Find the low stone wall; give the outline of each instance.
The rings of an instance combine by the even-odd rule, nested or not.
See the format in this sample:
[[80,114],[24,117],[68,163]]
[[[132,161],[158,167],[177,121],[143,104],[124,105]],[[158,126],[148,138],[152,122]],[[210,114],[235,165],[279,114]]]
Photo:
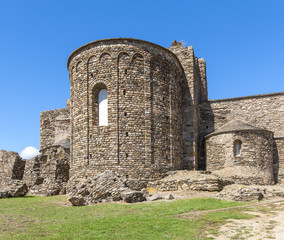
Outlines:
[[161,191],[172,191],[185,190],[206,191],[212,192],[216,191],[220,191],[224,188],[222,187],[232,182],[225,181],[221,178],[215,175],[211,174],[202,174],[202,172],[193,171],[189,171],[183,170],[185,171],[179,171],[172,175],[164,178],[160,180],[149,182],[147,186],[149,193],[154,189]]

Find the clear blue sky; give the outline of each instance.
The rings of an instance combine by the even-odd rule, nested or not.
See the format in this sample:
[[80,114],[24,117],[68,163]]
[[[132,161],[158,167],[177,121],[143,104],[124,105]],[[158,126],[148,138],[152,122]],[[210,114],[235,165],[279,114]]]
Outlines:
[[68,0],[28,1],[7,1],[1,0],[0,17],[0,72],[1,85],[0,90],[0,149],[12,150],[19,152],[29,145],[39,148],[39,115],[41,111],[65,107],[65,103],[69,96],[69,85],[68,72],[66,66],[67,58],[72,51],[84,44],[101,38],[124,37],[138,38],[155,43],[168,48],[173,40],[182,41],[188,46],[193,45],[196,56],[205,58],[207,65],[207,76],[210,99],[216,99],[284,91],[284,1],[280,0],[222,0],[183,1],[163,0],[140,1],[130,0],[97,1],[93,0],[79,1]]

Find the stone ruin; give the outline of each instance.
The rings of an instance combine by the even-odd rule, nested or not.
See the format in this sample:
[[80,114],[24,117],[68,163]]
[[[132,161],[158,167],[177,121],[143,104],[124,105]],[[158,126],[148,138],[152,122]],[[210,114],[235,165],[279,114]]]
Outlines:
[[61,146],[52,146],[42,150],[40,154],[32,159],[26,160],[21,159],[17,153],[13,152],[7,152],[3,150],[0,150],[0,162],[2,166],[5,166],[0,173],[0,198],[24,196],[28,193],[43,196],[49,196],[61,194],[66,194],[66,186],[69,179],[69,149],[64,148]]
[[17,153],[9,151],[0,150],[0,163],[2,167],[1,169],[0,167],[0,198],[15,197],[21,197],[27,194],[28,188],[26,184],[22,181],[24,173],[25,165],[26,162],[19,157],[18,153]]
[[[215,100],[208,100],[206,65],[205,59],[196,57],[192,47],[184,47],[181,43],[174,41],[171,47],[165,48],[143,40],[122,38],[94,41],[79,48],[70,55],[67,64],[70,81],[70,97],[65,108],[41,112],[40,117],[40,155],[28,160],[23,160],[15,153],[0,151],[0,180],[2,197],[24,195],[28,190],[30,194],[46,196],[68,193],[70,202],[74,205],[83,205],[108,201],[123,200],[127,202],[143,201],[147,196],[147,189],[155,189],[161,191],[168,189],[191,189],[201,191],[219,191],[229,184],[235,183],[247,185],[253,184],[266,185],[280,183],[284,176],[284,92]],[[174,179],[184,170],[191,173],[182,180]],[[167,179],[173,172],[177,173],[171,180]]]
[[23,180],[27,185],[31,194],[46,196],[50,196],[62,194],[66,194],[66,186],[69,179],[69,172],[70,166],[69,164],[70,152],[69,148],[64,148],[58,145],[54,146],[48,147],[42,150],[39,155],[29,160],[26,160],[26,165]]

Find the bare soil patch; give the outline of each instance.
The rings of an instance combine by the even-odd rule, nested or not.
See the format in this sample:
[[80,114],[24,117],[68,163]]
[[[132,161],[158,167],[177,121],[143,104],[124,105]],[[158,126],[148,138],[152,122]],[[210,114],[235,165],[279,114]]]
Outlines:
[[282,202],[267,204],[262,207],[260,206],[256,206],[252,208],[252,211],[247,211],[251,214],[255,215],[254,219],[246,220],[234,220],[222,226],[219,231],[219,235],[213,239],[223,240],[232,239],[262,240],[272,239],[283,240],[284,238],[284,201]]

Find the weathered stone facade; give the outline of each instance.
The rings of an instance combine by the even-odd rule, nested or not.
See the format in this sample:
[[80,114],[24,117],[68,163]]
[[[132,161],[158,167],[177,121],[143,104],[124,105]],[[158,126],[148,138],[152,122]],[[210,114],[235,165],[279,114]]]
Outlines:
[[67,107],[65,108],[47,111],[45,111],[40,113],[40,149],[43,149],[50,146],[56,145],[60,145],[66,148],[70,148],[70,118],[69,101],[67,101]]
[[234,121],[227,124],[218,130],[206,136],[206,169],[214,172],[222,176],[232,180],[236,183],[245,184],[251,184],[268,185],[274,183],[273,170],[273,133],[269,131],[260,129],[238,121]]
[[[22,160],[17,153],[0,151],[0,198],[23,196],[28,192],[39,195],[52,195],[69,193],[74,205],[82,205],[98,202],[123,199],[127,202],[144,201],[143,192],[147,185],[162,190],[189,189],[211,191],[220,191],[225,185],[234,183],[249,184],[271,184],[279,182],[284,178],[284,92],[210,101],[208,97],[205,59],[196,57],[192,47],[184,47],[176,41],[167,49],[152,43],[136,39],[120,38],[95,41],[81,47],[74,51],[70,56],[67,63],[69,72],[71,96],[65,108],[41,112],[40,119],[40,155],[30,160]],[[186,170],[183,176],[176,179],[166,178],[160,181],[161,178],[172,173],[171,171],[180,169],[193,170],[206,170],[203,174],[192,171],[190,177]],[[100,94],[104,91],[105,112],[103,116]],[[100,122],[104,115],[104,123]]]
[[13,197],[21,197],[27,194],[28,189],[26,184],[22,182],[26,162],[22,159],[21,158],[18,153],[10,151],[0,150],[0,165],[3,167],[0,167],[0,199],[2,198]]
[[26,165],[23,180],[27,185],[31,194],[49,196],[61,194],[66,194],[66,186],[69,179],[70,161],[69,163],[70,156],[70,152],[69,148],[65,148],[58,146],[51,146],[41,150],[41,153],[37,156],[29,160],[26,160]]
[[151,189],[156,189],[159,191],[172,191],[185,190],[206,191],[213,192],[222,190],[224,186],[231,183],[217,176],[204,171],[191,171],[183,170],[174,172],[170,175],[160,180],[157,180],[153,182],[149,182],[147,187]]
[[[71,96],[66,108],[41,113],[41,149],[55,145],[67,147],[70,140],[70,175],[74,181],[94,176],[107,170],[112,170],[123,177],[145,181],[160,179],[167,171],[182,169],[207,169],[214,171],[239,170],[237,176],[229,175],[234,181],[264,184],[270,184],[281,180],[284,176],[284,92],[269,94],[209,101],[208,97],[206,71],[206,64],[203,58],[198,59],[195,55],[192,47],[183,47],[181,43],[174,41],[169,49],[142,40],[121,38],[95,41],[79,48],[70,55],[68,62]],[[99,126],[99,94],[102,89],[107,90],[107,101],[108,125]],[[228,129],[222,132],[229,122],[240,120],[244,125],[249,124],[252,129]],[[240,156],[234,156],[234,142],[241,139],[242,146]]]
[[0,169],[0,185],[9,181],[13,179],[18,180],[22,180],[24,174],[25,164],[26,162],[23,160],[21,158],[17,153],[10,151],[0,150],[0,165],[2,166]]
[[252,96],[227,99],[223,99],[210,101],[204,101],[199,104],[200,118],[199,123],[200,133],[200,139],[199,144],[200,148],[199,155],[199,162],[202,167],[205,168],[206,158],[205,142],[204,137],[209,134],[221,128],[228,123],[234,120],[239,120],[245,123],[261,129],[271,131],[274,135],[272,140],[273,150],[273,157],[274,179],[277,182],[284,178],[284,102],[284,92],[267,94]]
[[199,113],[198,105],[200,101],[207,100],[208,97],[207,92],[206,64],[203,58],[198,59],[194,54],[194,51],[192,46],[184,48],[181,43],[174,41],[169,49],[177,56],[183,68],[184,74],[184,80],[181,87],[182,89],[182,115],[183,145],[183,167],[186,169],[198,169],[198,147],[199,131],[198,119]]
[[[80,177],[94,175],[109,169],[135,179],[155,179],[161,177],[163,173],[173,169],[180,169],[182,165],[182,99],[181,84],[183,80],[183,70],[176,56],[171,52],[154,44],[138,40],[128,39],[111,39],[90,43],[80,48],[71,54],[68,61],[68,68],[70,73],[71,97],[71,171]],[[108,111],[108,126],[98,126],[98,92],[103,88],[107,89]]]

